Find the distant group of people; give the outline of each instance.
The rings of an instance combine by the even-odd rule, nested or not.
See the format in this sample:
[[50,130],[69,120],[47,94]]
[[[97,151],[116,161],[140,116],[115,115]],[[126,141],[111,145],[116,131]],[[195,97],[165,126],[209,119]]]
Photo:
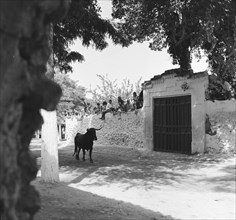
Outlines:
[[105,117],[106,113],[111,112],[114,114],[112,115],[119,114],[119,120],[121,116],[121,112],[135,111],[135,113],[137,109],[142,108],[143,104],[143,92],[142,90],[138,96],[136,92],[133,92],[133,95],[131,99],[124,100],[120,97],[122,96],[118,96],[117,103],[118,101],[118,107],[115,108],[113,104],[111,98],[108,102],[108,104],[105,100],[102,104],[102,105],[99,103],[97,103],[97,105],[94,109],[94,113],[97,114],[101,113],[101,120],[105,120]]

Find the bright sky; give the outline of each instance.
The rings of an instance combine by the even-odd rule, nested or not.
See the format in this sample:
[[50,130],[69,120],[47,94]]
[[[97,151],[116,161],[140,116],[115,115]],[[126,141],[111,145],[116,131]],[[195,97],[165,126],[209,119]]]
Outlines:
[[[141,82],[148,80],[154,76],[161,74],[166,70],[180,67],[177,65],[172,65],[172,60],[166,50],[159,52],[150,50],[148,46],[148,41],[141,44],[135,43],[127,48],[123,48],[118,45],[113,45],[112,41],[108,39],[109,45],[107,48],[102,51],[97,51],[91,47],[87,48],[82,46],[81,41],[76,41],[74,45],[70,49],[76,50],[84,56],[85,60],[81,63],[76,62],[72,65],[73,69],[73,73],[69,75],[71,79],[78,81],[78,84],[90,89],[89,88],[95,89],[100,82],[96,74],[105,75],[107,74],[109,79],[113,80],[117,80],[118,83],[122,82],[125,78],[129,79],[133,83],[137,82],[142,77]],[[102,17],[106,18],[110,18],[111,10],[111,1],[103,0],[99,1],[102,11]],[[207,70],[206,58],[199,61],[193,60],[192,67],[195,72]]]

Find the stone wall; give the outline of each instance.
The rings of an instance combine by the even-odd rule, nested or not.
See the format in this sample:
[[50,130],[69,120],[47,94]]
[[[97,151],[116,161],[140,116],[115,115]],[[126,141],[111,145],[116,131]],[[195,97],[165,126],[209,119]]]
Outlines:
[[206,113],[209,114],[215,113],[218,112],[236,112],[236,100],[234,99],[230,99],[232,100],[218,101],[217,100],[213,102],[211,101],[206,101]]
[[211,153],[215,152],[220,153],[231,154],[231,155],[236,153],[236,101],[232,99],[233,100],[217,101],[213,102],[211,101],[207,101],[206,104],[206,112],[209,116],[209,118],[211,125],[211,129],[217,133],[213,136],[206,134],[206,143],[207,151]]
[[218,153],[216,154],[222,153],[230,155],[236,154],[236,111],[232,112],[223,111],[213,112],[209,114],[209,117],[211,125],[211,129],[217,133],[213,136],[206,134],[206,151],[210,153]]
[[[135,148],[144,148],[144,144],[143,121],[143,117],[141,109],[136,113],[138,114],[135,114],[135,112],[122,113],[121,118],[120,120],[116,114],[115,116],[110,113],[106,114],[106,120],[104,124],[104,126],[101,130],[97,132],[98,141],[95,143],[98,145],[116,145],[127,146]],[[101,120],[97,118],[99,117],[94,117],[92,124],[98,127],[102,125]]]
[[141,109],[135,115],[135,112],[122,113],[120,120],[118,116],[111,113],[106,113],[106,120],[104,121],[100,120],[101,115],[90,115],[82,119],[84,120],[70,120],[70,124],[69,128],[67,141],[66,145],[74,145],[74,137],[77,132],[84,133],[86,132],[86,129],[91,127],[98,128],[103,127],[101,130],[97,131],[97,136],[98,140],[94,142],[94,145],[111,145],[109,146],[115,145],[126,146],[140,148],[144,148],[143,120],[143,117]]
[[91,126],[93,115],[89,115],[84,117],[76,116],[75,116],[71,118],[66,118],[65,123],[66,121],[66,145],[69,145],[74,144],[74,138],[77,132],[82,133],[82,134],[86,132],[86,129],[91,127],[92,125]]
[[30,183],[36,176],[37,172],[36,161],[30,157],[29,144],[34,133],[38,129],[42,123],[42,118],[39,111],[42,108],[50,111],[54,110],[61,94],[61,88],[45,77],[46,65],[49,55],[48,41],[50,22],[54,22],[56,18],[62,18],[66,11],[68,1],[60,0],[55,0],[51,1],[45,0],[37,1],[19,0],[0,0],[0,7],[0,72],[0,153],[1,157],[0,162],[0,206],[1,220],[27,220],[32,219],[40,206],[39,196],[37,192]]
[[[129,112],[126,114],[122,114],[120,121],[117,116],[113,116],[111,113],[106,114],[106,118],[105,122],[100,120],[101,115],[90,115],[82,120],[69,120],[70,125],[71,129],[68,133],[68,137],[66,145],[73,145],[74,135],[78,132],[85,133],[87,128],[92,127],[98,128],[104,125],[104,127],[99,131],[97,133],[98,140],[94,142],[95,149],[101,145],[112,146],[124,146],[142,149],[147,151],[147,147],[145,145],[144,129],[143,110],[139,109],[137,116],[134,112]],[[236,153],[236,111],[228,112],[228,105],[224,105],[226,110],[222,109],[220,111],[209,113],[210,121],[212,126],[211,127],[213,131],[216,131],[216,135],[212,136],[206,134],[205,140],[206,152],[214,154],[218,154],[222,153],[227,154],[231,156]],[[223,104],[230,103],[234,103],[234,101],[222,101]],[[221,102],[215,102],[216,105],[222,106]]]

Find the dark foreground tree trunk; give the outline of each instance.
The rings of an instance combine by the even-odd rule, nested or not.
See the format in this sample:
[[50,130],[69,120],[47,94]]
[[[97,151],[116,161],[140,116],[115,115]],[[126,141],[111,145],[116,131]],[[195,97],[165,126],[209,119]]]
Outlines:
[[61,94],[61,90],[58,85],[47,79],[44,75],[49,54],[48,44],[49,24],[57,18],[62,18],[62,14],[66,11],[68,0],[43,0],[39,1],[33,0],[1,0],[0,4],[0,111],[0,210],[1,220],[26,220],[33,219],[34,215],[40,207],[39,195],[30,182],[36,177],[37,169],[35,160],[31,157],[29,149],[29,144],[33,134],[39,127],[42,123],[42,118],[39,110],[42,108],[50,111],[54,110]]

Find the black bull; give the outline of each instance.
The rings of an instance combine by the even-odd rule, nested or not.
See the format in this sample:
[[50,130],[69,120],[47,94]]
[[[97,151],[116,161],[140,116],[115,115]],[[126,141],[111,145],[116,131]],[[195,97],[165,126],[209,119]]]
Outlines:
[[92,163],[93,162],[92,158],[93,142],[95,140],[97,140],[96,131],[101,129],[102,127],[98,129],[92,128],[87,129],[87,132],[84,134],[77,133],[74,139],[74,141],[75,147],[73,157],[76,153],[76,159],[79,160],[79,155],[81,148],[83,151],[83,161],[85,161],[85,150],[89,151],[90,162]]

